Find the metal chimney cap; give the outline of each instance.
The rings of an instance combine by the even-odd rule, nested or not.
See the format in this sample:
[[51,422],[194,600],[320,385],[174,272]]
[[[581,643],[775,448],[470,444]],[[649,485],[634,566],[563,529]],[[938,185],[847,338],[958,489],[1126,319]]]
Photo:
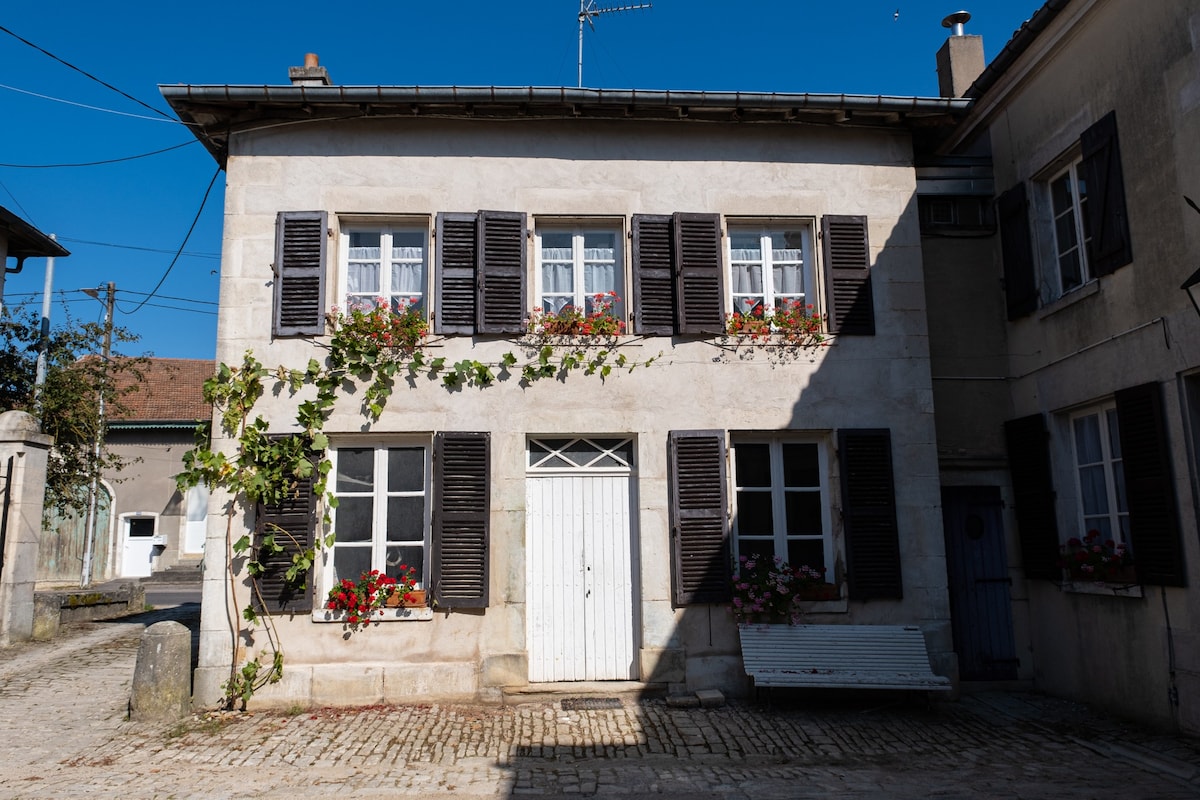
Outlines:
[[952,29],[952,35],[959,36],[963,35],[963,25],[971,19],[971,14],[966,11],[960,11],[949,15],[944,18],[941,23],[943,27]]

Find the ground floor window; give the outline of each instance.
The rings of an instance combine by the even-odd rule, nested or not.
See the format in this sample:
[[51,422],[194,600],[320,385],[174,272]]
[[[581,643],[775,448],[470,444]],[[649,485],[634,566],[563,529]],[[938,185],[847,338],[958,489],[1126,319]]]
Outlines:
[[834,581],[834,557],[829,505],[827,452],[824,444],[818,441],[782,438],[735,438],[733,442],[734,501],[733,534],[736,556],[780,557],[795,568],[805,565],[825,573],[827,582]]
[[356,580],[362,572],[374,569],[396,578],[409,568],[415,569],[418,589],[426,587],[430,523],[429,448],[425,443],[384,443],[338,447],[332,452],[334,493],[338,503],[331,516],[335,540],[326,570],[325,588],[344,578]]
[[1086,410],[1071,417],[1071,428],[1077,495],[1077,526],[1075,536],[1083,540],[1094,531],[1101,543],[1110,541],[1129,545],[1129,516],[1116,405],[1107,405]]

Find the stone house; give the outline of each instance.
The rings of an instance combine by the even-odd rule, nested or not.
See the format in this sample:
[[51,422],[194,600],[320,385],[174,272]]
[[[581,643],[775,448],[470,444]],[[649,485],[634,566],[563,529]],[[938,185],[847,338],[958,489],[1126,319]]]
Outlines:
[[[970,102],[944,98],[481,87],[337,86],[316,63],[291,70],[293,86],[163,85],[162,94],[227,172],[217,360],[236,365],[248,349],[267,367],[301,368],[328,347],[327,311],[377,297],[423,310],[431,322],[428,355],[498,365],[506,352],[537,353],[526,322],[535,308],[587,307],[594,294],[611,292],[625,331],[613,346],[631,362],[654,362],[636,370],[449,390],[437,380],[402,378],[377,423],[368,418],[356,393],[341,398],[328,422],[335,544],[321,552],[304,593],[267,581],[269,610],[287,654],[284,680],[256,695],[254,703],[369,703],[407,698],[482,698],[560,682],[615,681],[673,690],[747,691],[728,585],[737,555],[777,556],[824,571],[831,597],[805,605],[811,622],[919,624],[937,673],[956,677],[946,580],[914,145],[964,115]],[[224,497],[213,494],[208,532],[197,704],[214,703],[230,671],[230,588],[227,579]],[[414,564],[431,606],[388,615],[370,630],[351,635],[322,602],[336,578]],[[725,335],[729,312],[807,304],[823,319],[824,344],[805,346]],[[285,508],[244,508],[233,518],[233,539],[277,523],[311,542],[324,536],[317,498],[301,497]],[[257,407],[277,435],[294,432],[297,398],[286,392],[265,395]]]
[[1200,555],[1197,521],[1200,427],[1200,309],[1195,285],[1200,258],[1200,218],[1184,197],[1200,198],[1200,13],[1194,4],[1160,0],[1050,0],[1028,21],[965,92],[972,108],[939,150],[924,156],[918,174],[929,309],[932,367],[955,637],[963,680],[1024,679],[1043,691],[1098,703],[1126,715],[1200,732],[1200,597],[1194,574]]

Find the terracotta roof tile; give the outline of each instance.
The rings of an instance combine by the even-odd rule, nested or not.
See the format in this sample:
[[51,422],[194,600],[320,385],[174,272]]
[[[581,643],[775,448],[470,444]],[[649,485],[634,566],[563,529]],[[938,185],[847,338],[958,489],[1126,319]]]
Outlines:
[[113,419],[122,421],[191,422],[210,419],[212,408],[203,398],[203,382],[215,374],[215,360],[152,358],[140,368],[142,379],[139,383],[130,375],[124,375],[121,380],[125,386],[137,383],[136,390],[124,396],[121,401],[127,412],[113,415]]

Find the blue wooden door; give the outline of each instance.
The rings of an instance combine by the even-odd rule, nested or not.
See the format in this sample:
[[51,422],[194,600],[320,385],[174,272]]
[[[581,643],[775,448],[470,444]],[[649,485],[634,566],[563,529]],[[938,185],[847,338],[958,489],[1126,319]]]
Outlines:
[[953,635],[962,680],[1015,680],[1019,663],[1015,653],[1009,572],[1002,520],[1002,504],[999,487],[943,487],[942,496]]

